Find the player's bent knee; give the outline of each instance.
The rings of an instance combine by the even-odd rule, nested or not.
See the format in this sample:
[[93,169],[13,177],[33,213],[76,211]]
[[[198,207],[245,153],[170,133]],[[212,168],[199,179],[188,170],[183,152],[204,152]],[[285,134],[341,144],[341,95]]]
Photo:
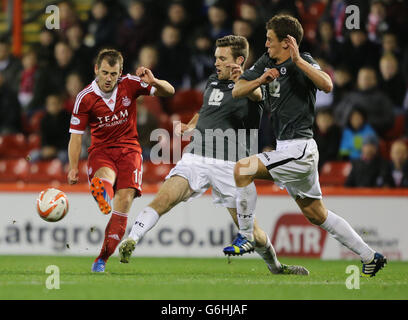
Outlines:
[[237,186],[246,185],[250,184],[253,180],[253,176],[251,173],[247,172],[248,166],[240,161],[238,161],[235,166],[234,169],[234,178],[237,185]]

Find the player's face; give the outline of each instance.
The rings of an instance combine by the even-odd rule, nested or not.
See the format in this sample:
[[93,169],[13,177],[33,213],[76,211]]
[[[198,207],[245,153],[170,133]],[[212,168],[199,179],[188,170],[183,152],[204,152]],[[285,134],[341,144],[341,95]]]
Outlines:
[[108,93],[112,91],[114,89],[119,77],[121,74],[120,66],[118,62],[114,66],[110,66],[108,62],[106,60],[102,60],[100,68],[99,69],[97,65],[95,65],[95,73],[98,79],[98,85],[102,92]]
[[215,51],[215,62],[216,72],[219,80],[226,80],[230,78],[230,67],[227,67],[228,64],[235,64],[237,63],[234,59],[232,55],[231,48],[229,47],[217,47]]
[[269,29],[267,30],[265,47],[266,47],[270,58],[275,59],[276,59],[288,48],[285,40],[281,41],[280,42],[273,29]]

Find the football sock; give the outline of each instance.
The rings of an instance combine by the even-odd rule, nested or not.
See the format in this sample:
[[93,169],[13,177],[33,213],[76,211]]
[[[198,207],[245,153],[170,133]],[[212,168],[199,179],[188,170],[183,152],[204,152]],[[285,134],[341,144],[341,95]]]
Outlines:
[[266,234],[267,240],[265,246],[259,247],[255,247],[255,251],[260,255],[270,268],[274,271],[278,271],[281,269],[281,265],[276,255],[276,253],[273,246],[270,241],[269,237]]
[[112,211],[112,214],[110,219],[105,230],[105,236],[102,248],[99,255],[95,260],[96,262],[100,258],[106,262],[110,256],[114,253],[115,250],[122,238],[126,230],[127,220],[127,215],[116,211]]
[[248,185],[244,187],[237,187],[237,197],[236,201],[237,207],[237,216],[239,227],[239,233],[246,237],[248,240],[253,241],[253,231],[255,215],[254,211],[255,209],[257,197],[256,188],[254,182],[253,182]]
[[133,226],[129,235],[129,237],[136,241],[136,242],[140,239],[156,224],[159,219],[160,216],[158,214],[153,208],[149,207],[146,207],[137,215],[135,224]]
[[323,224],[319,225],[330,234],[337,240],[352,251],[360,256],[363,262],[366,263],[373,261],[375,251],[372,250],[354,230],[343,218],[328,210],[328,215],[326,220]]
[[102,182],[103,180],[104,187],[107,192],[107,193],[111,200],[113,199],[114,195],[113,187],[111,182],[109,180],[103,179],[101,178]]

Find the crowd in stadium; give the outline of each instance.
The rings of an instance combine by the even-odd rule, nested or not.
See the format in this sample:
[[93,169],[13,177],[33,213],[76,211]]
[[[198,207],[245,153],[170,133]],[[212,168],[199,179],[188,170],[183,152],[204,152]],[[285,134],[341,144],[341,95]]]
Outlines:
[[[21,58],[11,55],[10,38],[0,38],[0,135],[20,134],[37,134],[40,138],[39,148],[30,151],[30,161],[58,158],[66,164],[69,122],[76,96],[93,78],[93,60],[100,47],[116,47],[123,53],[125,63],[123,73],[132,73],[141,65],[150,68],[157,77],[169,81],[178,91],[193,90],[202,93],[209,75],[214,72],[214,45],[217,38],[230,34],[246,36],[250,44],[250,56],[245,66],[249,68],[265,51],[265,22],[276,13],[288,13],[298,18],[304,29],[304,35],[300,48],[300,52],[309,52],[333,80],[334,90],[327,94],[319,90],[316,99],[315,139],[319,145],[321,171],[330,161],[352,161],[352,169],[345,183],[349,187],[408,187],[408,44],[404,36],[408,30],[408,2],[396,0],[352,1],[342,0],[300,1],[291,0],[183,1],[156,1],[152,0],[108,1],[98,0],[93,2],[87,20],[81,20],[73,2],[67,1],[60,2],[60,30],[41,29],[39,42],[25,50]],[[169,99],[161,99],[151,104],[140,99],[138,106],[138,123],[141,142],[146,159],[151,145],[149,137],[152,130],[177,117],[169,106]],[[272,129],[268,120],[268,114],[264,112],[259,137],[259,149],[273,148]],[[358,5],[360,29],[347,30],[345,21],[348,17],[346,10],[347,5]],[[184,110],[178,110],[178,120],[192,113],[187,104]]]

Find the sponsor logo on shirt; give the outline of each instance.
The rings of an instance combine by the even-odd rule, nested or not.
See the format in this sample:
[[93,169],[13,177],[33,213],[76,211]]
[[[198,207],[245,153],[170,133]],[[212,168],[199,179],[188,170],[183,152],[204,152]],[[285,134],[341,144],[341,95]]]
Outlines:
[[80,124],[80,119],[74,116],[72,116],[71,119],[71,124],[76,125]]
[[142,81],[140,83],[143,88],[149,87],[148,86],[148,84],[146,82]]
[[118,125],[125,123],[128,119],[128,110],[126,109],[123,111],[121,111],[111,116],[97,117],[99,121],[99,128],[104,127],[110,127]]

